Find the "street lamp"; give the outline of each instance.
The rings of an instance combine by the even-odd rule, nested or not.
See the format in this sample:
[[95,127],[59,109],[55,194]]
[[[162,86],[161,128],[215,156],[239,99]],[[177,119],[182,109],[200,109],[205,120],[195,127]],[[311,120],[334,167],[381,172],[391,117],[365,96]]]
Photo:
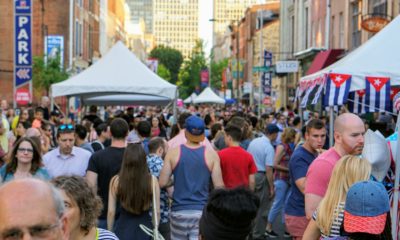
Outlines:
[[210,56],[209,73],[209,87],[211,87],[212,68],[213,54],[215,53],[213,52],[214,46],[214,23],[216,20],[214,17],[214,10],[213,13],[213,18],[208,20],[211,22],[212,22],[212,30],[211,43]]

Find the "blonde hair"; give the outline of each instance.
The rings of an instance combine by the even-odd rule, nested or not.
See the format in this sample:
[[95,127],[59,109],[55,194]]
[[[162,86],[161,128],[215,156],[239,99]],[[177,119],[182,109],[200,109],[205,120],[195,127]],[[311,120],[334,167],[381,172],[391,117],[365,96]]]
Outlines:
[[346,155],[339,160],[334,168],[325,196],[320,203],[318,208],[316,222],[321,232],[325,235],[330,235],[330,231],[332,226],[333,220],[338,217],[338,212],[335,210],[340,202],[344,202],[349,188],[355,183],[359,181],[368,180],[371,173],[371,165],[366,159],[351,155]]
[[296,131],[292,128],[290,127],[288,127],[284,129],[282,134],[281,137],[281,141],[284,143],[289,144],[289,143],[294,141],[296,135]]

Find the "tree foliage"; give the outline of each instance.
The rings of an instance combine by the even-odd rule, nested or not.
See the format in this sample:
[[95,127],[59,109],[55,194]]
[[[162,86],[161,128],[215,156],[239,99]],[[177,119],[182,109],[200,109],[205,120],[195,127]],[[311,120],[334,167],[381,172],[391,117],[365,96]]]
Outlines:
[[35,89],[40,90],[44,90],[48,93],[51,85],[62,81],[68,78],[69,75],[60,67],[60,57],[53,58],[48,60],[46,65],[43,56],[34,56],[33,59],[33,85]]
[[200,86],[200,76],[201,70],[207,68],[205,56],[203,49],[203,43],[201,40],[197,40],[195,45],[188,60],[185,60],[182,68],[179,74],[179,80],[177,84],[179,88],[181,98],[186,98],[195,90],[196,86]]
[[159,61],[159,65],[161,64],[165,66],[168,70],[170,73],[171,77],[169,81],[174,84],[178,81],[178,77],[179,71],[183,62],[183,58],[182,53],[178,50],[160,45],[153,49],[150,53],[150,57],[153,58],[157,58]]
[[157,70],[157,74],[162,78],[167,81],[171,82],[171,74],[169,70],[162,64],[159,64]]
[[222,75],[223,71],[227,68],[229,61],[229,59],[223,59],[222,61],[216,62],[212,61],[211,64],[211,84],[212,88],[221,89],[222,87]]

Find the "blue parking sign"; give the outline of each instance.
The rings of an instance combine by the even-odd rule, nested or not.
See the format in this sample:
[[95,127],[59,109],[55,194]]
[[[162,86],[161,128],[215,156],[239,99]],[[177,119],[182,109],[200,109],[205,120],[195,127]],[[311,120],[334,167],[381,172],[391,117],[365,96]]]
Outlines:
[[14,24],[15,30],[15,39],[14,68],[15,88],[32,80],[32,40],[31,36],[32,26],[32,17],[31,15],[32,11],[31,0],[15,0],[15,20]]

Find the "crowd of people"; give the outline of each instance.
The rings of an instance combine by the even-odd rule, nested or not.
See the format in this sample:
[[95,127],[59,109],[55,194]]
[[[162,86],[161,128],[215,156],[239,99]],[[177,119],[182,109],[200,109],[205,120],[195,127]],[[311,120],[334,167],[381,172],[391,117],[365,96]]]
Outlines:
[[[165,239],[265,239],[284,237],[298,239],[392,239],[388,195],[382,184],[371,180],[372,168],[367,156],[361,156],[364,145],[364,135],[368,127],[360,117],[351,113],[342,113],[336,117],[334,125],[334,145],[329,148],[327,139],[328,127],[325,117],[316,112],[301,116],[289,108],[258,116],[248,109],[224,108],[210,106],[190,107],[180,112],[176,120],[170,112],[157,107],[129,107],[123,110],[109,108],[101,117],[96,106],[91,106],[88,113],[76,122],[56,110],[50,111],[49,98],[43,97],[40,105],[35,108],[20,109],[19,114],[9,107],[6,101],[1,101],[0,141],[0,240],[22,239],[26,235],[39,239],[149,239],[159,234]],[[281,236],[273,226],[278,217],[285,229]]]

